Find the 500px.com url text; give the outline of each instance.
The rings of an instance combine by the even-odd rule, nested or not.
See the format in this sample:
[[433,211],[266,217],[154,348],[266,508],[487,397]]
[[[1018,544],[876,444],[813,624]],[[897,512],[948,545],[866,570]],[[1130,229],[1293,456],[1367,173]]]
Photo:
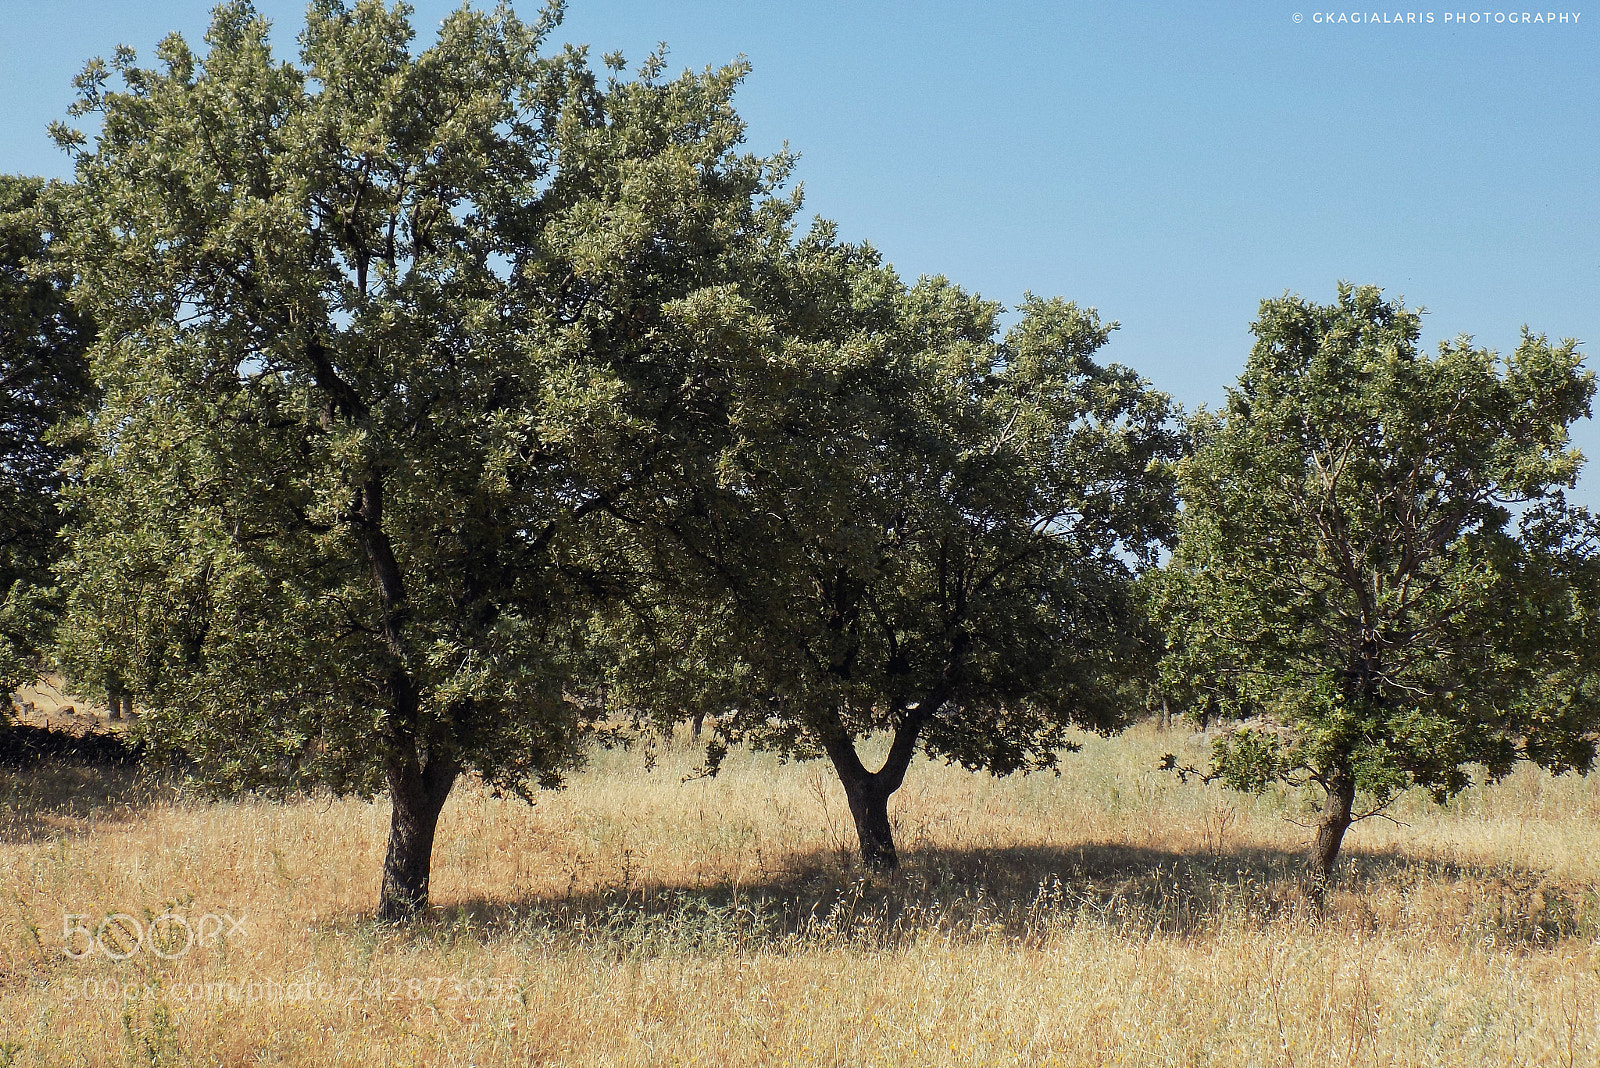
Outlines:
[[233,979],[153,984],[148,982],[110,978],[66,979],[62,990],[67,1001],[137,1000],[143,998],[160,998],[190,1002],[295,1003],[375,1001],[384,1002],[415,1001],[427,1002],[516,1000],[523,995],[523,981],[514,977],[389,976],[385,977],[346,977],[334,980]]

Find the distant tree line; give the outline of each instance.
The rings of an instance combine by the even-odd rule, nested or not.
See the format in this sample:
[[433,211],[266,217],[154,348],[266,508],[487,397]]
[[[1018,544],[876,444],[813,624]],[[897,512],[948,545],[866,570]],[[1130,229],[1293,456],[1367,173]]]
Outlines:
[[[50,663],[85,691],[143,707],[137,730],[153,745],[181,748],[212,791],[386,793],[394,807],[379,912],[400,921],[424,909],[439,812],[463,774],[518,795],[558,785],[602,732],[709,722],[708,771],[735,743],[833,765],[871,869],[899,863],[887,806],[919,753],[997,774],[1054,768],[1076,728],[1112,733],[1130,723],[1146,693],[1223,728],[1203,775],[1240,789],[1314,783],[1322,800],[1306,880],[1320,895],[1349,825],[1414,786],[1444,797],[1523,762],[1589,771],[1597,732],[1595,522],[1564,500],[1582,461],[1567,438],[1595,391],[1574,345],[1528,334],[1508,359],[1460,341],[1419,354],[1417,314],[1370,287],[1343,287],[1328,307],[1289,297],[1263,302],[1249,364],[1222,410],[1185,417],[1144,379],[1097,356],[1116,326],[1067,301],[1027,297],[1005,330],[1002,309],[939,277],[905,283],[870,246],[845,243],[824,220],[801,226],[789,155],[749,155],[731,100],[744,66],[667,77],[659,54],[629,77],[621,56],[540,50],[558,16],[460,10],[417,52],[405,9],[370,0],[314,0],[291,62],[273,57],[266,22],[243,0],[216,8],[203,55],[173,34],[144,68],[129,49],[85,67],[73,113],[96,129],[52,128],[76,166],[72,182],[0,181],[0,428],[8,458],[0,477],[0,673],[12,687]],[[863,741],[887,738],[882,766],[864,763]]]

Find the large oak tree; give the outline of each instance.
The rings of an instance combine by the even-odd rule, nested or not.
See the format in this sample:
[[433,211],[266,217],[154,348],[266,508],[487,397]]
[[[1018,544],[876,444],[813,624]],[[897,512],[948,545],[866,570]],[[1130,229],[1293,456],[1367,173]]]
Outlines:
[[273,58],[266,23],[243,1],[217,8],[202,56],[172,35],[147,69],[129,51],[85,69],[78,112],[100,118],[93,140],[62,126],[56,135],[77,156],[72,251],[84,304],[105,327],[92,357],[105,393],[76,499],[87,513],[66,568],[73,617],[61,655],[81,672],[107,660],[140,690],[151,736],[184,747],[218,788],[386,790],[393,804],[380,914],[403,919],[426,905],[433,838],[441,808],[463,772],[515,792],[555,782],[580,756],[584,725],[595,716],[594,622],[632,582],[625,553],[596,551],[615,512],[694,471],[700,423],[725,421],[731,381],[766,375],[767,356],[724,322],[749,320],[748,280],[787,251],[795,200],[771,198],[789,160],[741,154],[742,127],[729,103],[742,67],[662,79],[657,56],[634,78],[597,79],[581,51],[538,53],[553,14],[529,26],[508,11],[457,11],[418,52],[404,6],[315,0],[292,63]]

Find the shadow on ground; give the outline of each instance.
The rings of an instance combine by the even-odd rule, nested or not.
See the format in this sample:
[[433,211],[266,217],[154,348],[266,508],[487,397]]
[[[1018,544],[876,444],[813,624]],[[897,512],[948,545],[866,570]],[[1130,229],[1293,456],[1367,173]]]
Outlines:
[[589,945],[625,958],[758,951],[836,945],[885,950],[933,938],[994,939],[1037,945],[1063,929],[1090,927],[1127,939],[1163,936],[1207,938],[1229,931],[1330,924],[1367,931],[1396,930],[1533,948],[1573,939],[1600,939],[1600,890],[1555,882],[1536,871],[1466,866],[1397,853],[1352,853],[1342,862],[1338,886],[1320,910],[1299,889],[1301,854],[1253,848],[1196,855],[1115,843],[1086,843],[1065,848],[1018,846],[989,849],[927,849],[914,853],[894,875],[871,875],[842,864],[832,851],[795,857],[786,870],[737,884],[615,886],[583,893],[509,901],[468,900],[438,907],[417,935],[422,938],[511,937],[550,947]]
[[128,819],[162,796],[170,794],[159,771],[146,764],[141,747],[128,745],[119,734],[93,731],[71,732],[17,724],[0,730],[0,843],[27,843],[86,833],[93,824]]

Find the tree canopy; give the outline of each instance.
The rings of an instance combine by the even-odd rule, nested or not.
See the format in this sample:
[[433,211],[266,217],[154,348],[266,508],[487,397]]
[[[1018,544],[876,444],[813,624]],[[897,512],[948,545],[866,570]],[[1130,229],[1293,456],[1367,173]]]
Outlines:
[[[1582,457],[1569,445],[1568,427],[1588,412],[1594,386],[1571,340],[1557,345],[1526,331],[1517,351],[1503,358],[1460,337],[1430,357],[1418,352],[1419,314],[1373,288],[1343,285],[1331,306],[1289,297],[1262,302],[1251,358],[1221,412],[1194,421],[1195,451],[1181,464],[1182,534],[1157,598],[1168,624],[1167,684],[1176,692],[1199,695],[1239,722],[1218,741],[1211,772],[1236,788],[1259,789],[1274,781],[1315,782],[1325,795],[1308,866],[1313,888],[1325,887],[1347,826],[1414,785],[1446,798],[1468,785],[1471,764],[1498,778],[1524,759],[1554,770],[1589,769],[1594,760],[1597,705],[1578,668],[1593,661],[1593,610],[1562,489],[1573,484]],[[1523,537],[1512,526],[1515,508],[1534,523]],[[1359,793],[1370,799],[1365,813],[1353,807]]]

